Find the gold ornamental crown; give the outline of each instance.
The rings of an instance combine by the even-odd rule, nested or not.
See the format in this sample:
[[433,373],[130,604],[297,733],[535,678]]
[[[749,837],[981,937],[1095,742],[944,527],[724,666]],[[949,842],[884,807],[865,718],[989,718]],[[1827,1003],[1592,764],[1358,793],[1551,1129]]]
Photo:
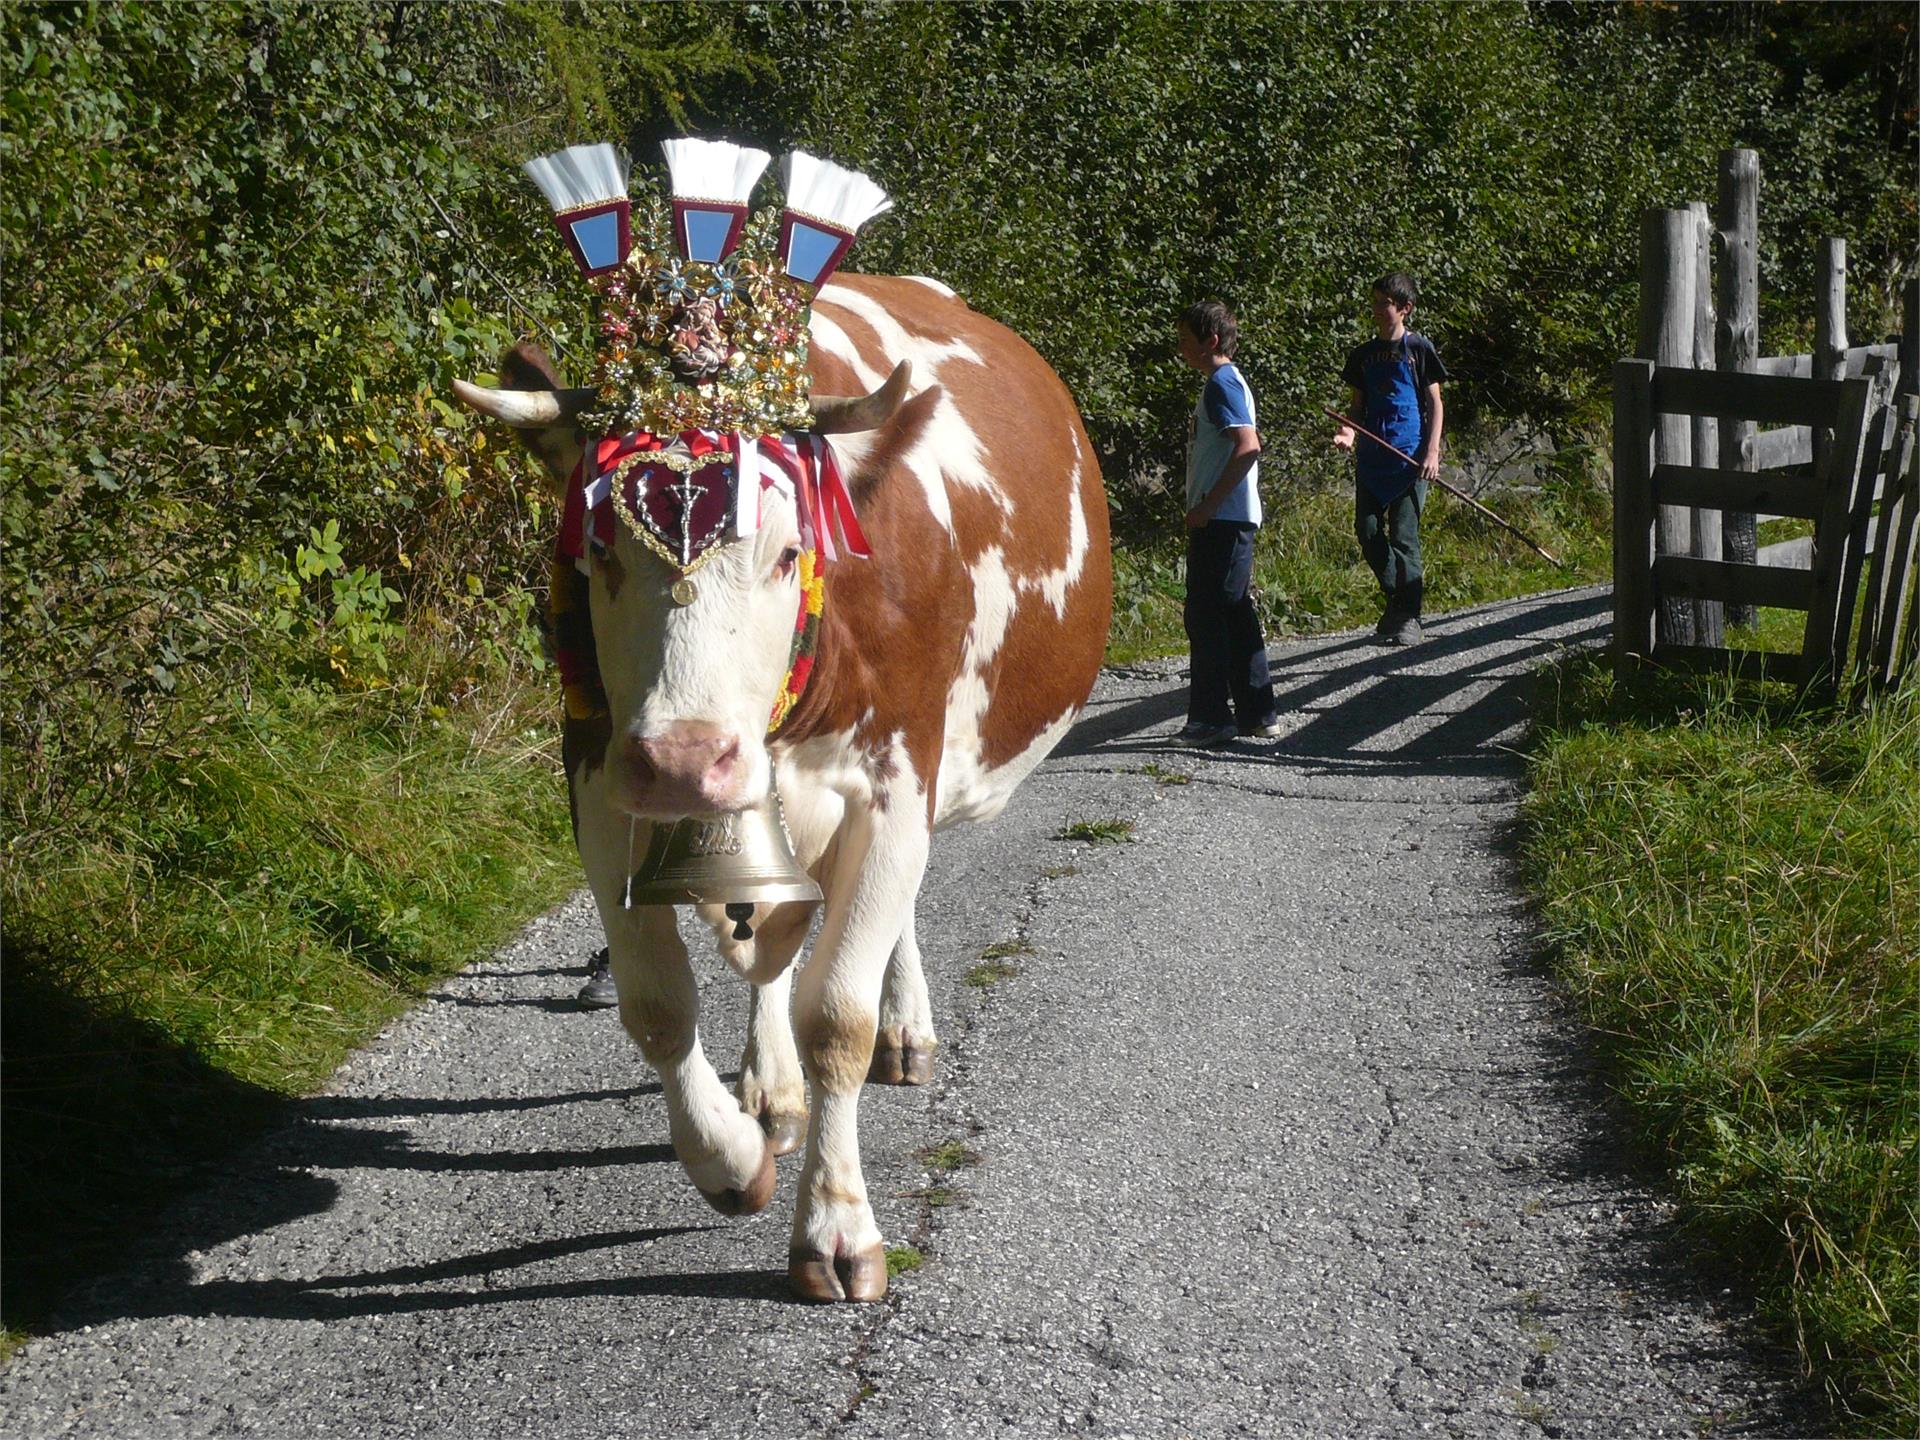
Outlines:
[[749,198],[771,156],[730,142],[688,138],[664,142],[672,194],[628,196],[628,166],[610,145],[578,146],[528,162],[527,172],[547,197],[568,248],[601,293],[596,374],[597,404],[584,418],[607,436],[639,431],[668,436],[698,429],[765,435],[809,427],[808,329],[812,299],[845,255],[860,226],[892,205],[869,178],[796,150],[781,160],[785,206],[751,210]]

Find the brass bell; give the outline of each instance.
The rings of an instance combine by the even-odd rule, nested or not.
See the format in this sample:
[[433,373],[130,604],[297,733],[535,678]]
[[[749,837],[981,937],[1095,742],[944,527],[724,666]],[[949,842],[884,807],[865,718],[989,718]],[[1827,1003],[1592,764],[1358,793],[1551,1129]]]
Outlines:
[[751,808],[654,825],[645,854],[627,880],[622,906],[723,903],[728,917],[736,922],[735,939],[751,939],[750,917],[755,903],[794,902],[818,903],[823,897],[821,890],[795,857],[776,790],[770,787],[766,799]]

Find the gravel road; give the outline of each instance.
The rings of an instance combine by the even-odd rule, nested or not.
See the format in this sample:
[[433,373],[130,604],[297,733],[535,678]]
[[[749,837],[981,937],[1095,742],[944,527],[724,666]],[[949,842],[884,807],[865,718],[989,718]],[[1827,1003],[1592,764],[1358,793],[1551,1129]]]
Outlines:
[[[1509,860],[1530,672],[1559,648],[1605,634],[1605,593],[1585,589],[1440,617],[1419,649],[1383,651],[1354,636],[1319,637],[1274,651],[1287,735],[1196,755],[1166,744],[1185,715],[1179,666],[1108,672],[1082,724],[997,822],[937,837],[918,926],[943,1041],[931,1087],[865,1090],[862,1153],[882,1230],[924,1257],[879,1306],[805,1307],[787,1301],[783,1274],[796,1156],[769,1211],[741,1222],[717,1218],[671,1160],[659,1091],[611,1012],[577,1012],[571,1000],[597,932],[584,896],[533,923],[503,952],[448,982],[204,1190],[155,1218],[137,1265],[69,1296],[56,1327],[0,1371],[0,1428],[6,1436],[493,1436],[1194,1437],[1799,1435],[1817,1433],[1782,1356],[1757,1346],[1736,1306],[1693,1266],[1662,1202],[1626,1174],[1622,1137],[1581,1037],[1542,967]],[[702,950],[707,1051],[738,1055],[746,990]],[[1130,841],[1096,845],[1055,838],[1072,821],[1127,821]]]

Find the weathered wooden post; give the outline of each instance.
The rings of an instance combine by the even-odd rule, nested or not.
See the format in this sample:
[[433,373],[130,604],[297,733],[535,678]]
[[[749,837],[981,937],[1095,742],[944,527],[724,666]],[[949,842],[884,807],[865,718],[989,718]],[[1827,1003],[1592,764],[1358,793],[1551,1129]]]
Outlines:
[[[1760,165],[1756,150],[1733,149],[1720,152],[1715,245],[1718,266],[1714,366],[1721,371],[1751,372],[1759,355],[1757,242]],[[1722,557],[1729,562],[1755,563],[1757,559],[1757,520],[1752,511],[1727,511],[1722,518]],[[1756,426],[1752,421],[1723,420],[1719,425],[1719,467],[1728,470],[1754,469],[1752,447]],[[1734,602],[1725,607],[1727,623],[1752,626],[1758,616],[1752,603]]]
[[[1846,242],[1844,237],[1824,237],[1819,244],[1816,265],[1817,286],[1812,374],[1815,379],[1842,380],[1846,378]],[[1815,426],[1812,437],[1815,475],[1824,475],[1826,458],[1832,441],[1833,431]]]
[[1920,392],[1920,276],[1908,278],[1903,288],[1902,322],[1903,326],[1899,341],[1898,357],[1901,369],[1896,393],[1904,395]]
[[[1692,254],[1694,269],[1694,321],[1691,363],[1696,369],[1715,369],[1715,324],[1711,262],[1712,225],[1705,201],[1695,201],[1687,207],[1693,221]],[[1722,558],[1722,511],[1707,507],[1691,508],[1691,555],[1718,563]],[[1692,604],[1696,644],[1718,647],[1725,645],[1723,604],[1719,600],[1696,598]],[[1718,427],[1716,418],[1707,414],[1693,416],[1689,464],[1711,468],[1718,463]]]
[[1655,552],[1652,477],[1654,446],[1652,411],[1652,362],[1625,358],[1616,363],[1613,376],[1614,570],[1614,620],[1613,639],[1617,672],[1627,673],[1634,657],[1651,657],[1657,640],[1653,575]]
[[[1642,216],[1637,357],[1665,367],[1692,368],[1695,350],[1695,218],[1687,209],[1649,209]],[[1692,458],[1692,430],[1687,416],[1659,413],[1654,426],[1654,463],[1688,466]],[[1660,644],[1692,645],[1695,641],[1694,606],[1690,599],[1660,595],[1657,604],[1657,633]],[[1688,556],[1692,549],[1692,521],[1686,507],[1659,505],[1656,516],[1656,554]],[[1616,460],[1616,508],[1621,503]]]

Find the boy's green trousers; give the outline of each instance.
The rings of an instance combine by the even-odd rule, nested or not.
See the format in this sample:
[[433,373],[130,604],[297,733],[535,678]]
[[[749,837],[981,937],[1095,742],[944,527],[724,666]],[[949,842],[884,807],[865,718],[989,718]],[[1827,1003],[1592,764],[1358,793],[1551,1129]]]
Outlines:
[[1379,582],[1391,609],[1418,617],[1421,612],[1423,596],[1422,552],[1419,523],[1428,486],[1426,481],[1417,481],[1390,504],[1382,504],[1362,485],[1356,485],[1355,531],[1364,555]]

